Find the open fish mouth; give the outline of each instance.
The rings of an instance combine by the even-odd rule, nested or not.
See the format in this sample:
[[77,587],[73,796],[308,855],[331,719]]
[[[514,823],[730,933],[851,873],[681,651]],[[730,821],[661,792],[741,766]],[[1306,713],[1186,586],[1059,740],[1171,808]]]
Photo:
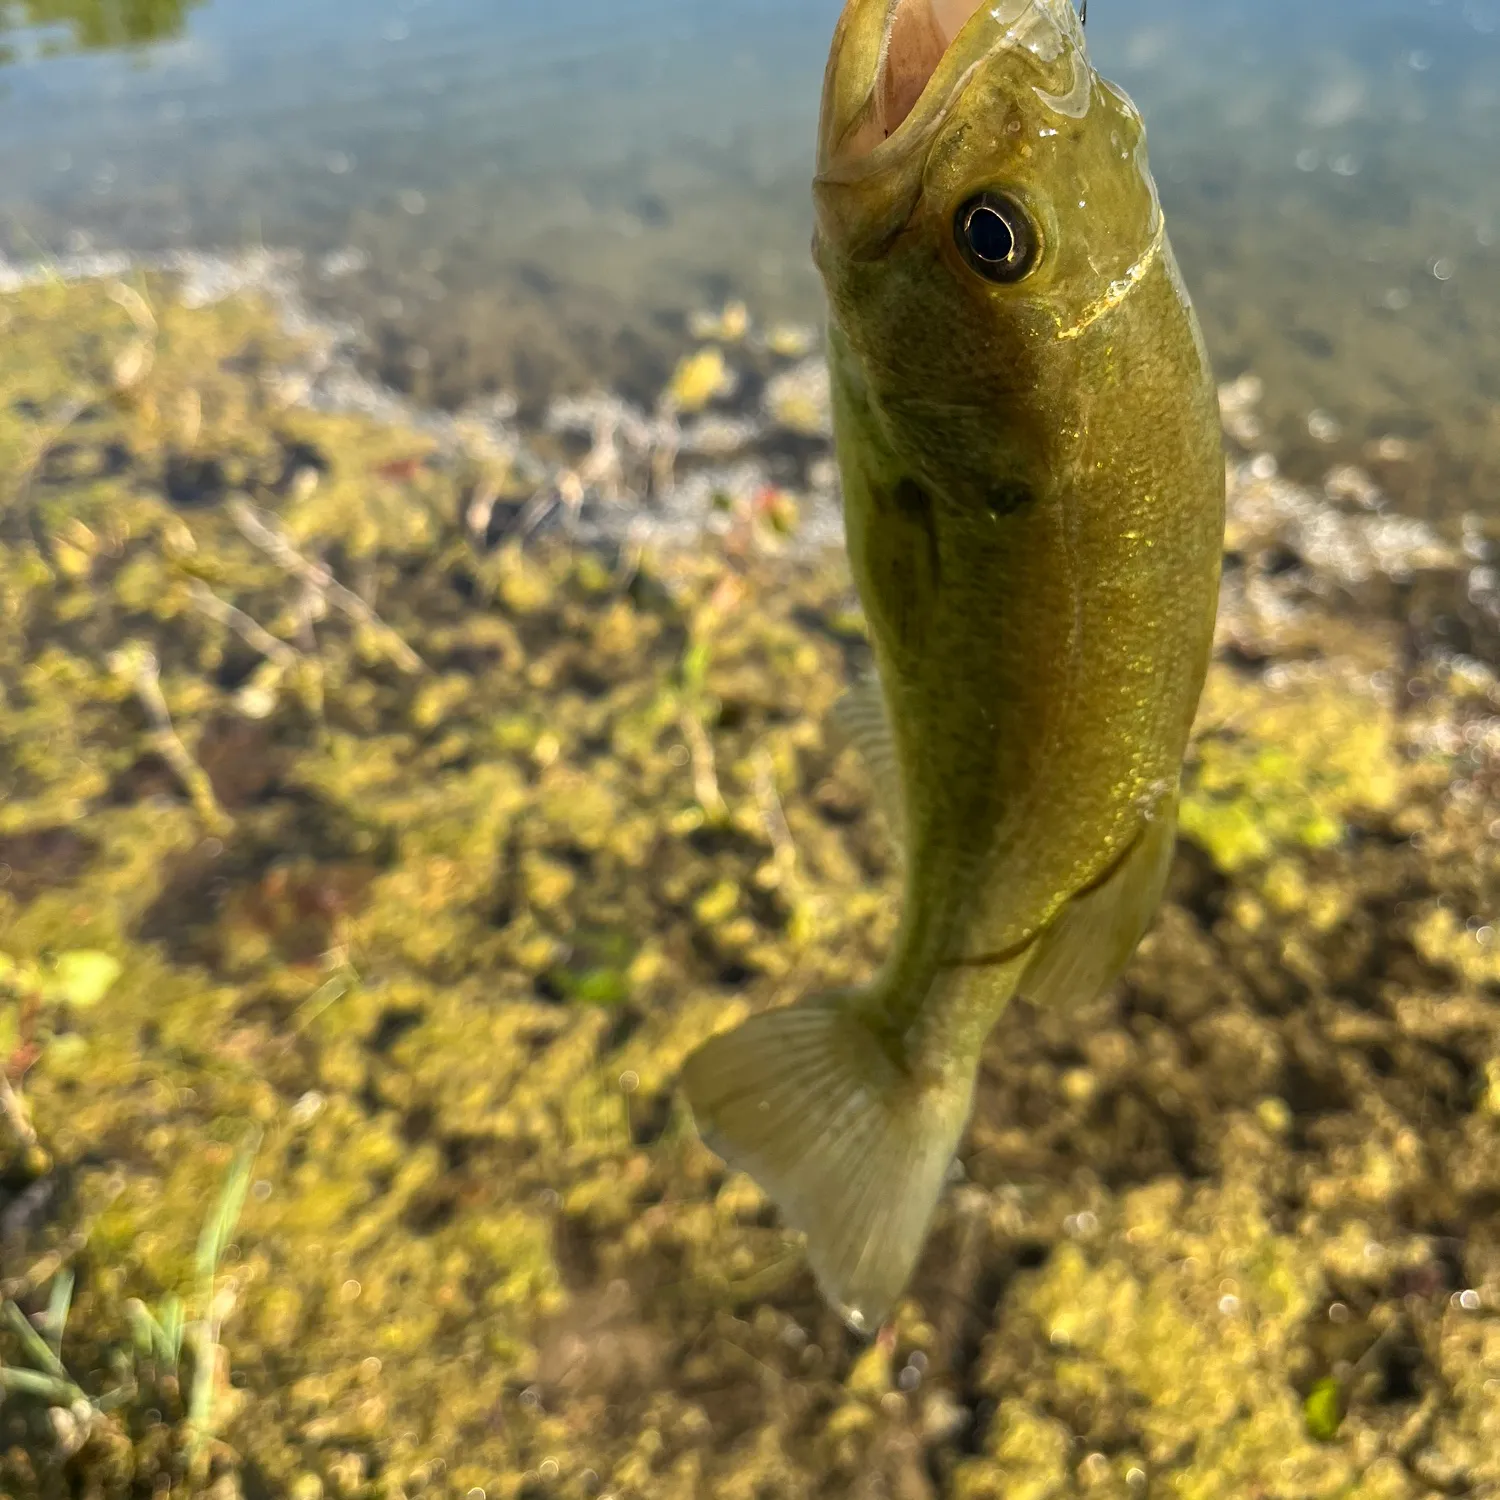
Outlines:
[[867,0],[848,0],[833,41],[825,84],[819,166],[820,176],[844,177],[872,170],[886,157],[885,142],[926,134],[940,122],[977,68],[994,53],[1011,48],[1024,48],[1043,64],[1054,63],[1068,51],[1083,59],[1082,30],[1070,0]]
[[888,18],[883,62],[875,90],[874,122],[887,138],[907,119],[963,28],[989,0],[895,0]]

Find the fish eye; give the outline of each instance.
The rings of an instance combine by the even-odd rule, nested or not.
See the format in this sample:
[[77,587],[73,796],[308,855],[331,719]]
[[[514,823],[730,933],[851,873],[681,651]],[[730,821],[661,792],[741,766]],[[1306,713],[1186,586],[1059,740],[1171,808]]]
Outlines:
[[1017,282],[1026,276],[1034,266],[1039,246],[1038,237],[1029,217],[1019,203],[1012,198],[996,192],[983,192],[969,199],[959,208],[955,217],[955,231],[959,249],[970,268],[989,281],[1004,284]]

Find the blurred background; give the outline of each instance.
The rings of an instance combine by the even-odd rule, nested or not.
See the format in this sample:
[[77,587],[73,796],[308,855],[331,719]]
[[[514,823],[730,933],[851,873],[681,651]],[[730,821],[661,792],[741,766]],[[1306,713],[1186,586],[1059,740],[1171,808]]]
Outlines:
[[1222,606],[1163,911],[1120,984],[1076,1011],[1013,1004],[987,1049],[972,1125],[911,1292],[875,1341],[858,1340],[826,1306],[770,1203],[701,1146],[675,1084],[684,1056],[750,1010],[867,981],[895,931],[899,864],[859,759],[825,731],[825,714],[869,652],[843,556],[810,232],[812,134],[835,0],[0,0],[0,1496],[5,1500],[938,1500],[1492,1500],[1500,1489],[1500,0],[1091,0],[1094,61],[1141,105],[1173,239],[1219,376],[1230,500]]
[[[11,0],[0,25],[0,246],[19,259],[80,244],[140,248],[268,245],[306,250],[309,294],[364,321],[379,371],[398,387],[447,406],[497,386],[528,402],[599,384],[653,396],[670,370],[687,311],[740,296],[762,317],[817,318],[818,295],[808,257],[810,148],[834,0],[575,0],[559,7],[508,0],[263,0]],[[1096,62],[1142,106],[1174,241],[1223,376],[1253,368],[1266,380],[1268,428],[1283,462],[1313,478],[1338,457],[1372,461],[1402,507],[1428,513],[1500,490],[1500,330],[1493,287],[1500,272],[1500,14],[1493,0],[1275,0],[1207,6],[1183,0],[1101,0],[1089,21]]]

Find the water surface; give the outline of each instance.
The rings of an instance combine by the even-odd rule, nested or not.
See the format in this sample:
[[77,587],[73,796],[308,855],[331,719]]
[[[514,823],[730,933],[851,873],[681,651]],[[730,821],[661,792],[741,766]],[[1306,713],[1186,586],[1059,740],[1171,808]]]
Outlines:
[[[259,242],[305,248],[314,296],[364,317],[382,373],[423,398],[449,402],[499,384],[531,400],[604,382],[644,395],[659,385],[689,310],[738,294],[761,316],[816,317],[819,295],[807,255],[810,159],[819,80],[837,0],[578,0],[564,7],[519,0],[213,0],[200,4],[36,0],[9,11],[0,76],[0,244],[16,255],[92,242],[146,249]],[[1288,467],[1314,478],[1338,460],[1365,462],[1404,507],[1439,514],[1500,508],[1500,24],[1496,0],[1254,0],[1205,7],[1178,0],[1096,0],[1089,28],[1097,61],[1141,103],[1175,243],[1223,375],[1254,369],[1266,379],[1267,440]]]

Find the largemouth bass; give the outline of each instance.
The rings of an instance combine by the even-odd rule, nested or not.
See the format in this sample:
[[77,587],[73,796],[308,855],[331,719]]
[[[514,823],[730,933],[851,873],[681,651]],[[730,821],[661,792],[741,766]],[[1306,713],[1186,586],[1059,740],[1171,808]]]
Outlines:
[[837,440],[850,564],[867,615],[878,676],[846,699],[841,718],[863,750],[904,852],[904,912],[892,955],[873,985],[764,1013],[704,1045],[686,1064],[684,1084],[704,1141],[756,1180],[805,1239],[821,1289],[857,1330],[884,1320],[912,1272],[971,1109],[982,1044],[1013,994],[1050,1006],[1090,997],[1120,973],[1159,904],[1174,846],[1179,772],[1211,652],[1224,522],[1224,471],[1214,386],[1198,326],[1167,240],[1137,110],[1093,69],[1071,0],[848,0],[831,47],[820,126],[814,254],[826,286]]

